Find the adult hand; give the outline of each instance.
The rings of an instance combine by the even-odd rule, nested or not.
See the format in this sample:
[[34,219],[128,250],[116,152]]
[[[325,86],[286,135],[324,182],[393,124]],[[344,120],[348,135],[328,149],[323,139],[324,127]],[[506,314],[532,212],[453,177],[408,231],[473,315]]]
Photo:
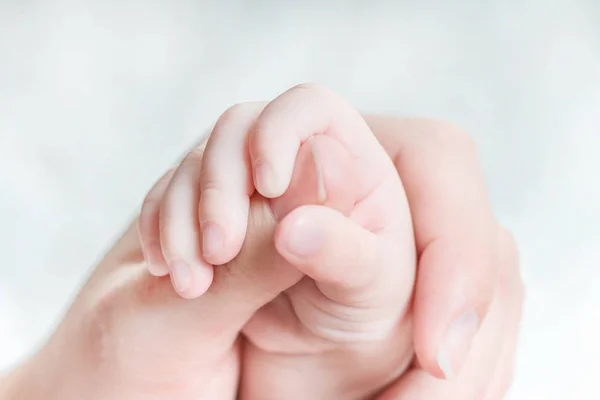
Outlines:
[[[383,393],[381,399],[500,399],[511,377],[512,361],[523,293],[513,242],[491,217],[472,143],[452,127],[434,122],[370,117],[367,121],[393,159],[403,180],[412,209],[420,261],[414,305],[414,326],[417,361],[416,366]],[[232,266],[218,270],[213,288],[199,300],[187,301],[176,296],[168,280],[151,277],[145,272],[137,232],[131,227],[93,274],[48,345],[8,381],[8,398],[125,398],[129,399],[188,398],[201,392],[204,398],[234,398],[239,372],[238,333],[251,314],[298,278],[291,275],[277,284],[261,280],[269,271],[248,271]],[[202,150],[188,157],[187,165],[198,165]],[[260,218],[266,210],[258,203],[250,214]],[[158,195],[168,182],[168,175],[153,192]],[[248,231],[264,239],[273,233],[262,231]],[[433,376],[453,379],[437,380]]]
[[429,120],[368,117],[367,122],[394,161],[405,188],[411,209],[419,258],[414,304],[414,340],[417,359],[415,366],[385,392],[379,400],[459,399],[464,400],[497,400],[503,397],[512,379],[513,361],[524,293],[515,244],[512,236],[494,220],[487,197],[474,143],[467,134],[451,125]]
[[[500,400],[504,395],[512,380],[513,361],[524,293],[520,275],[516,246],[511,235],[497,223],[492,214],[474,144],[468,135],[452,125],[429,120],[368,116],[366,121],[392,159],[403,182],[411,210],[419,259],[413,305],[413,338],[416,356],[414,366],[382,393],[377,400]],[[306,260],[288,259],[308,265],[327,259],[343,259],[344,254],[334,254],[335,248],[324,248]],[[344,236],[346,249],[359,246],[360,239],[332,229],[326,232],[333,237]]]

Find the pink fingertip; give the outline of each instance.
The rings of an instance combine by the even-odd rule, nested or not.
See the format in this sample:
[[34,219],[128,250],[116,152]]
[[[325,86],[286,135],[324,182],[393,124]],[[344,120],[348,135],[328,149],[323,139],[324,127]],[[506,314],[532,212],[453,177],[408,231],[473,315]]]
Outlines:
[[147,262],[147,267],[150,274],[154,276],[159,277],[166,276],[169,272],[168,267],[167,269],[166,265],[160,264],[153,262]]
[[188,291],[192,284],[192,272],[190,267],[184,262],[179,261],[170,265],[171,279],[174,287],[177,292],[181,295]]
[[267,198],[275,198],[282,195],[286,188],[281,188],[281,183],[277,174],[272,165],[265,160],[259,159],[254,163],[253,172],[255,186],[258,192],[263,196]]
[[174,281],[173,283],[179,295],[186,299],[194,299],[200,297],[206,293],[212,284],[214,275],[214,266],[207,264],[190,266],[189,269],[191,274],[189,284],[185,290],[179,290],[176,286]]

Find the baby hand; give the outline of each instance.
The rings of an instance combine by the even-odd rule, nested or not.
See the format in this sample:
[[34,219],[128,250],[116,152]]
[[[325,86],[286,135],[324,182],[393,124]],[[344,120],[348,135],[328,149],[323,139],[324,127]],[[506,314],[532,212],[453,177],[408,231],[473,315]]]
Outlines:
[[[216,125],[204,151],[202,167],[184,162],[177,172],[154,190],[162,200],[144,210],[139,221],[145,249],[155,274],[169,272],[179,294],[190,298],[200,296],[211,284],[215,271],[225,267],[242,249],[256,252],[256,263],[271,264],[271,276],[261,277],[266,281],[277,280],[277,274],[286,275],[289,288],[259,310],[243,329],[249,341],[246,350],[241,394],[251,398],[290,398],[298,388],[314,390],[310,398],[360,398],[371,395],[402,373],[412,359],[410,325],[407,313],[415,272],[415,250],[408,204],[394,165],[358,113],[333,93],[313,85],[301,85],[290,90],[267,105],[251,104],[236,106],[224,114]],[[275,250],[258,244],[246,231],[251,203],[265,201],[273,216]],[[343,238],[362,236],[361,246],[348,249]],[[291,270],[296,272],[294,279],[289,279]]]

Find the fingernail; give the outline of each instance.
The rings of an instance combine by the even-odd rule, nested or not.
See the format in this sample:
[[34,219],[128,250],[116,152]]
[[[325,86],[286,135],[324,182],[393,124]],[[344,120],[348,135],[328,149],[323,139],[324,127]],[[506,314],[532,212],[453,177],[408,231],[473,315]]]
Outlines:
[[191,285],[192,281],[191,268],[185,263],[180,261],[174,263],[170,265],[171,280],[177,292],[182,293],[189,289]]
[[152,252],[145,248],[142,243],[142,251],[144,255],[145,262],[149,273],[154,276],[159,277],[166,275],[169,273],[168,269],[165,265],[160,263],[156,261],[152,254]]
[[480,321],[478,315],[474,310],[463,314],[452,323],[448,329],[438,352],[437,359],[438,365],[444,374],[447,380],[452,380],[458,375],[463,365],[466,360],[472,345],[473,340],[479,328]]
[[254,181],[258,191],[264,196],[268,198],[272,198],[276,197],[280,195],[277,191],[277,178],[274,170],[271,165],[267,162],[263,160],[258,160],[254,165]]
[[210,257],[222,251],[224,243],[223,234],[221,228],[216,224],[212,222],[205,222],[202,227],[202,244],[203,254],[205,258]]
[[316,222],[311,219],[305,218],[298,218],[294,225],[290,230],[287,246],[288,250],[293,254],[299,257],[308,257],[317,253],[321,248],[324,242],[324,234],[322,229]]
[[147,261],[148,269],[149,273],[154,276],[159,277],[167,275],[169,272],[168,268],[165,265],[161,264],[155,262],[149,257]]

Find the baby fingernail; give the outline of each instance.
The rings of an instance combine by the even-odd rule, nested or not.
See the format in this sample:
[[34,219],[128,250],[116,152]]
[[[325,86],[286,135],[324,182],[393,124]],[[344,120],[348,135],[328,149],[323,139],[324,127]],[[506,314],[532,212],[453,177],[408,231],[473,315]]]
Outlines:
[[141,243],[145,262],[149,273],[154,276],[159,277],[167,275],[169,272],[167,266],[160,262],[156,260],[151,251],[144,247],[144,243]]
[[475,336],[479,328],[480,322],[478,314],[473,310],[462,315],[453,322],[448,329],[438,352],[437,359],[438,365],[443,372],[446,379],[451,380],[457,376],[467,358]]
[[210,257],[219,253],[223,249],[224,243],[223,233],[220,227],[216,224],[212,222],[208,222],[202,225],[202,248],[204,257]]
[[173,263],[170,267],[171,279],[174,286],[177,292],[182,293],[189,289],[191,287],[192,279],[192,273],[190,267],[185,263],[180,261]]
[[258,160],[254,165],[254,181],[258,191],[264,196],[268,198],[272,198],[276,197],[280,195],[280,193],[277,193],[277,177],[275,172],[271,165],[267,162],[263,160]]
[[311,219],[305,218],[298,218],[290,230],[287,246],[289,252],[297,256],[304,257],[308,257],[317,253],[323,245],[324,241],[324,234],[322,229],[316,222]]
[[168,274],[169,272],[168,268],[164,265],[153,261],[149,256],[147,261],[148,267],[148,271],[149,271],[151,275],[158,277],[164,276]]

